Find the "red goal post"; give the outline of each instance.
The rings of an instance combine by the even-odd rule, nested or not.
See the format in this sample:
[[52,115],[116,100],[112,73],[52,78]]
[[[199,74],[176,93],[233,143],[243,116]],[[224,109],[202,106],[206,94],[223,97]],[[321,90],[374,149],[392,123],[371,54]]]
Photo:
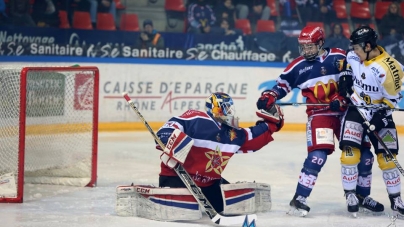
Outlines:
[[0,66],[0,202],[19,203],[23,202],[24,183],[39,184],[52,184],[74,186],[87,186],[92,187],[96,185],[97,173],[98,108],[99,96],[99,71],[97,67],[30,67]]

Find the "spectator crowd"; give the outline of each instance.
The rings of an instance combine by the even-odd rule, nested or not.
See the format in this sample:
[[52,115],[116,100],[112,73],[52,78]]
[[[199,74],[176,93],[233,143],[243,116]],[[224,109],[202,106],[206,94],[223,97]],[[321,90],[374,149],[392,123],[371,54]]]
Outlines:
[[[403,15],[404,3],[399,0],[308,0],[185,0],[177,1],[184,5],[183,19],[185,26],[184,32],[199,34],[240,35],[247,35],[259,32],[282,32],[289,36],[297,35],[303,27],[310,24],[323,27],[327,35],[327,45],[345,48],[349,43],[348,38],[351,31],[362,24],[367,24],[376,29],[382,39],[394,41],[403,40],[404,30],[404,20]],[[128,16],[136,16],[126,12],[125,3],[136,0],[125,0],[123,5],[120,0],[0,0],[0,26],[8,25],[17,26],[46,27],[115,30],[142,31],[139,42],[141,46],[164,46],[164,40],[158,32],[153,28],[153,21],[149,20],[138,22],[136,17],[117,17],[119,11]],[[110,26],[101,26],[102,15],[106,16],[104,20],[108,22]],[[86,20],[90,22],[84,26],[74,26],[77,20],[79,24]],[[122,24],[136,24],[132,29],[126,29]],[[367,16],[358,17],[355,13],[364,11]],[[84,13],[86,17],[76,17],[79,13]],[[165,0],[166,3],[175,0]],[[138,23],[144,25],[139,27]]]

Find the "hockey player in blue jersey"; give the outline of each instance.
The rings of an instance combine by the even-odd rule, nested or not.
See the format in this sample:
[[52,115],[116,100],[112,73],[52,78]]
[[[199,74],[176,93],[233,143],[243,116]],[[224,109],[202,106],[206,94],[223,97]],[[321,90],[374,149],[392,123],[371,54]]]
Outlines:
[[345,58],[345,51],[337,48],[323,48],[325,38],[323,30],[319,27],[309,26],[303,28],[298,38],[300,52],[301,56],[297,58],[289,64],[277,80],[277,84],[270,90],[264,91],[257,102],[258,109],[266,109],[271,107],[276,101],[281,99],[287,95],[292,89],[299,88],[306,99],[306,103],[312,104],[322,103],[326,105],[320,106],[308,105],[306,111],[308,118],[306,129],[308,155],[303,164],[299,178],[295,194],[290,203],[291,209],[288,214],[296,214],[302,216],[306,216],[310,209],[305,200],[309,197],[316,182],[319,173],[327,160],[327,156],[333,153],[334,149],[334,135],[338,138],[340,131],[340,117],[347,108],[343,105],[336,111],[331,110],[328,104],[334,100],[338,100],[343,103],[345,99],[338,94],[338,82],[340,70],[337,63],[341,61]]

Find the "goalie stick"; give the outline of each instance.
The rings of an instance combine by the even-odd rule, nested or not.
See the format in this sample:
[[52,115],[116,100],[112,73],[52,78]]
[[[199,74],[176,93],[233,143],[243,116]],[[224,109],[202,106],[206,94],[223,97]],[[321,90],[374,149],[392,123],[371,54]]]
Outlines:
[[[393,153],[389,150],[387,146],[384,142],[383,140],[376,131],[372,131],[373,135],[375,136],[378,141],[382,146],[386,152],[390,157],[397,168],[404,177],[404,170],[397,160],[393,155]],[[358,111],[365,122],[367,122],[368,127],[370,127],[369,121],[368,123],[366,119],[366,118],[362,112],[358,110]],[[369,129],[368,128],[368,133],[370,133]]]
[[[325,103],[312,103],[314,104],[308,103],[276,103],[277,105],[282,106],[329,106],[329,104]],[[349,107],[364,108],[382,109],[386,110],[399,111],[404,111],[404,109],[399,108],[381,107],[377,107],[361,106],[357,106],[350,104],[346,105]]]
[[[240,226],[249,221],[256,223],[257,218],[256,214],[244,215],[232,216],[222,215],[217,212],[202,192],[201,190],[195,183],[187,171],[183,167],[179,162],[178,164],[174,169],[174,170],[186,186],[187,188],[194,197],[200,206],[204,207],[206,213],[213,223],[220,225],[240,225]],[[122,93],[123,96],[130,106],[135,112],[151,134],[160,147],[164,150],[165,146],[162,142],[157,136],[137,108],[127,93]]]

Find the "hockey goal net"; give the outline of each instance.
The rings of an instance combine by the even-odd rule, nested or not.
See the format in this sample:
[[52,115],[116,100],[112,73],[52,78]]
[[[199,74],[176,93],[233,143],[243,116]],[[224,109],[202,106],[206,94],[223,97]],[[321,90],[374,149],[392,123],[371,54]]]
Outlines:
[[97,154],[99,74],[97,67],[10,67],[0,66],[0,202],[23,202],[24,183],[41,184],[51,184],[75,186],[96,186]]

